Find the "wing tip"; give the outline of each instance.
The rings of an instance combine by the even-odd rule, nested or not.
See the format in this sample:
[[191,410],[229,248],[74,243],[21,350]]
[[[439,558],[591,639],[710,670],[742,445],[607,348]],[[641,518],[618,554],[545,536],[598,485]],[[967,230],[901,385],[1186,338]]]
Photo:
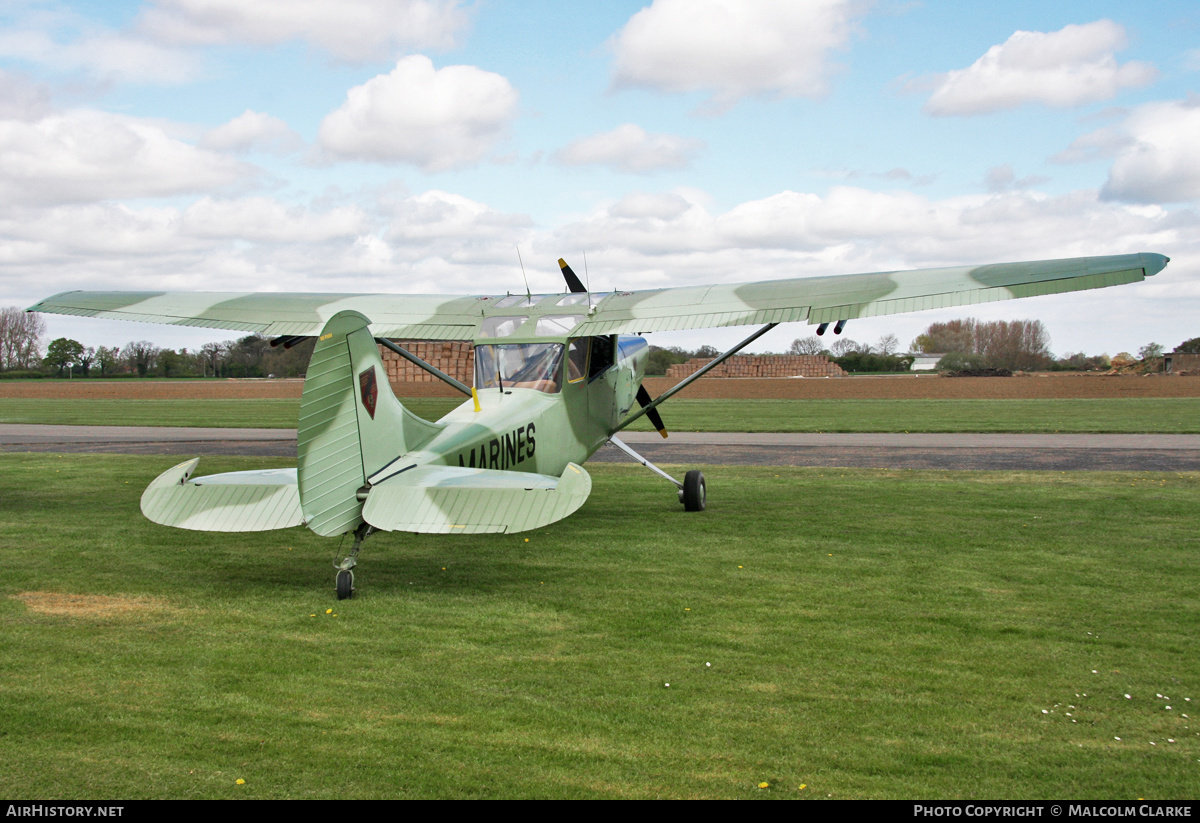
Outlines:
[[1144,268],[1145,276],[1152,276],[1163,270],[1170,262],[1170,258],[1164,255],[1157,253],[1143,253]]

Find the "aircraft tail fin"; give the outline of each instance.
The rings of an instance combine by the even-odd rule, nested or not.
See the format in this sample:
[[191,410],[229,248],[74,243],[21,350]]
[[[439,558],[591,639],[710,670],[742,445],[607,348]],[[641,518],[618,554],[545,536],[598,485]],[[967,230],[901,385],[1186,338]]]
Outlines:
[[302,395],[298,433],[298,487],[305,520],[311,530],[326,537],[352,531],[362,523],[362,502],[358,497],[368,478],[397,457],[426,443],[443,427],[411,414],[393,395],[367,317],[351,310],[335,314],[324,326],[313,351]]

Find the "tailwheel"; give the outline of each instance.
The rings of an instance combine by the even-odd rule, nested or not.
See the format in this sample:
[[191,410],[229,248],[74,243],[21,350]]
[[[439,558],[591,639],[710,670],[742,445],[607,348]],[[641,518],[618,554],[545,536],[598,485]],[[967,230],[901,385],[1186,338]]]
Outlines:
[[354,590],[354,579],[353,572],[348,569],[343,569],[338,572],[336,576],[336,590],[338,600],[344,600],[350,598]]
[[354,578],[352,570],[357,564],[357,559],[363,543],[376,529],[364,522],[357,527],[354,532],[354,540],[351,552],[344,560],[333,565],[337,569],[336,584],[337,599],[344,600],[352,597],[354,590]]
[[686,511],[703,511],[706,506],[706,487],[703,473],[697,469],[687,472],[680,495]]

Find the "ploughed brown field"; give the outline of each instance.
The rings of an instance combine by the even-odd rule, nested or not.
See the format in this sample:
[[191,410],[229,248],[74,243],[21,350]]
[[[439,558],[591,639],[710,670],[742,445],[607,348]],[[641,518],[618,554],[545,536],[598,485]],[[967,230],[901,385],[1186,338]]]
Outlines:
[[[1002,377],[874,376],[861,377],[770,379],[701,378],[679,396],[697,399],[1069,399],[1141,397],[1200,397],[1200,375],[1152,375],[1148,376],[1054,373]],[[17,398],[174,399],[254,399],[299,398],[303,380],[78,380],[0,381],[0,397]],[[454,397],[462,395],[442,383],[393,383],[393,389],[399,397]],[[655,397],[678,382],[662,376],[644,380],[649,393]]]

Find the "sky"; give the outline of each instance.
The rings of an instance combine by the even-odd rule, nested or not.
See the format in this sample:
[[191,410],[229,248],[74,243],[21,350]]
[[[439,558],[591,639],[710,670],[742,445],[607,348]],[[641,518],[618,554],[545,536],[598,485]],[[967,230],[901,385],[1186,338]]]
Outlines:
[[[1197,3],[848,0],[668,0],[592,3],[489,0],[168,0],[72,2],[0,0],[0,306],[24,306],[66,290],[292,291],[484,294],[565,289],[555,261],[564,256],[596,292],[1093,255],[1157,251],[1173,259],[1165,271],[1138,285],[849,322],[843,335],[868,344],[894,333],[903,347],[932,322],[960,317],[1042,320],[1056,354],[1135,352],[1150,341],[1170,348],[1200,334],[1200,9]],[[236,333],[45,315],[49,340],[63,335],[94,346],[145,340],[174,348],[236,337]],[[732,345],[748,328],[650,335],[656,345]],[[814,327],[786,323],[749,349],[782,351]]]

